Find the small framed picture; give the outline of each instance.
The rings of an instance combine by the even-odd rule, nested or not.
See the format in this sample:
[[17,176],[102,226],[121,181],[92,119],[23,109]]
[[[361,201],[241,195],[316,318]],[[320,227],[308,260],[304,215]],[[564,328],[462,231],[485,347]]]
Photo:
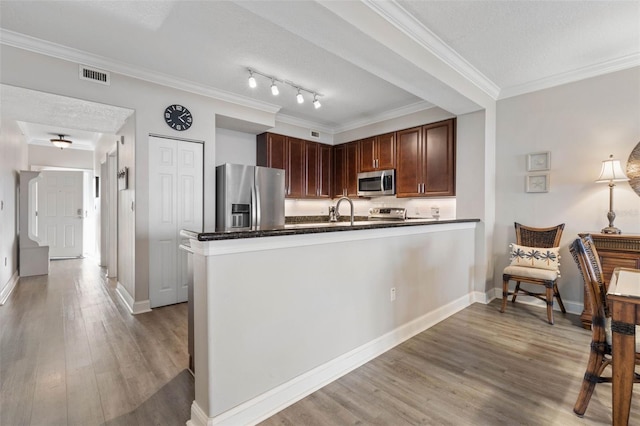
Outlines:
[[549,174],[537,174],[526,176],[526,192],[531,193],[545,193],[549,191]]
[[543,171],[550,170],[550,152],[548,151],[546,152],[532,153],[527,155],[527,171]]

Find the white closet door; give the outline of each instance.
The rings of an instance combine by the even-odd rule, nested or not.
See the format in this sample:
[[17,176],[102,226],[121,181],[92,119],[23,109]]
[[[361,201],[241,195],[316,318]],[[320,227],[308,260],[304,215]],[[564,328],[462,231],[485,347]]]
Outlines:
[[203,144],[154,137],[150,137],[149,154],[149,208],[150,214],[149,221],[150,289],[149,287],[151,308],[187,301],[187,262],[186,253],[178,249],[180,241],[179,233],[182,228],[201,232],[203,220]]
[[83,253],[83,173],[79,171],[43,171],[41,184],[39,185],[37,206],[38,224],[38,236],[44,245],[49,245],[49,254],[51,258],[81,257]]

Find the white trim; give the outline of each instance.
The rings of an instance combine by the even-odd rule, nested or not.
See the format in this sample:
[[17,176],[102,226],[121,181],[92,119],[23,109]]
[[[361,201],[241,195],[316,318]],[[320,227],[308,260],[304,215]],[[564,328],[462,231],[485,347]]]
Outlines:
[[150,305],[150,301],[146,300],[134,302],[133,298],[122,284],[118,281],[116,289],[116,292],[129,310],[131,314],[135,315],[151,311]]
[[[534,297],[530,296],[522,295],[518,295],[516,303],[521,303],[538,307],[542,309],[546,309],[546,303]],[[563,300],[563,303],[568,313],[572,314],[581,315],[583,311],[584,307],[583,303],[575,301],[567,301]],[[497,287],[493,289],[494,297],[496,299],[502,299],[502,288]],[[557,303],[554,303],[554,311],[561,311]],[[510,301],[507,306],[507,310],[509,309]]]
[[395,329],[349,352],[342,355],[258,396],[212,418],[206,418],[195,402],[192,405],[192,419],[186,424],[194,426],[235,425],[254,425],[264,420],[362,365],[401,343],[426,330],[473,303],[474,294],[470,293]]
[[493,99],[497,99],[501,89],[492,81],[461,56],[405,9],[401,5],[394,1],[386,1],[362,0],[363,3],[397,28],[421,46],[456,71],[473,84],[488,95]]
[[427,225],[393,227],[389,228],[344,230],[332,232],[325,232],[250,238],[242,238],[208,241],[190,240],[190,246],[194,253],[206,256],[259,251],[339,243],[382,238],[390,238],[400,236],[414,235],[468,229],[475,229],[477,222],[447,223],[436,224],[432,222]]
[[[411,114],[431,109],[437,107],[433,104],[426,101],[421,101],[391,110],[386,111],[372,118],[354,121],[347,123],[336,128],[333,130],[336,134],[378,123],[384,121],[402,117]],[[452,113],[451,117],[456,117]]]
[[17,269],[5,285],[0,292],[0,306],[4,305],[12,292],[15,288],[20,278]]
[[173,76],[135,66],[109,58],[93,54],[8,30],[0,28],[0,43],[10,46],[72,62],[94,67],[179,90],[213,98],[246,107],[252,108],[269,113],[274,114],[280,110],[280,106],[260,101]]
[[601,63],[554,75],[522,84],[508,87],[501,89],[498,98],[500,100],[561,85],[578,81],[593,77],[640,66],[640,53],[635,53],[627,56],[608,61]]
[[191,406],[191,419],[186,422],[187,426],[205,426],[209,423],[209,419],[202,409],[199,406],[195,400],[194,400]]

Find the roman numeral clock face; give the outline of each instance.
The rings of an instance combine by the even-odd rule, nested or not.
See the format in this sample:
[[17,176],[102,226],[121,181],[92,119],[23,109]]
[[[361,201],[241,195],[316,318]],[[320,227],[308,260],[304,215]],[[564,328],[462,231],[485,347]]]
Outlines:
[[168,106],[165,110],[164,115],[165,123],[173,129],[178,131],[182,131],[186,130],[190,128],[193,122],[193,118],[189,110],[184,106],[175,104]]

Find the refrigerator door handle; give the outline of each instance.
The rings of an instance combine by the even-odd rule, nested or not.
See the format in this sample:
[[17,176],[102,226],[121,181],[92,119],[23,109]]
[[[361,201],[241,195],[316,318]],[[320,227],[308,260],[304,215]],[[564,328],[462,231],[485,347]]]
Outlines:
[[261,208],[260,201],[261,196],[260,192],[255,184],[252,188],[252,227],[258,227],[261,223],[261,216],[260,212]]
[[260,222],[259,216],[258,201],[258,196],[255,184],[251,189],[251,213],[250,224],[251,228],[255,228]]

